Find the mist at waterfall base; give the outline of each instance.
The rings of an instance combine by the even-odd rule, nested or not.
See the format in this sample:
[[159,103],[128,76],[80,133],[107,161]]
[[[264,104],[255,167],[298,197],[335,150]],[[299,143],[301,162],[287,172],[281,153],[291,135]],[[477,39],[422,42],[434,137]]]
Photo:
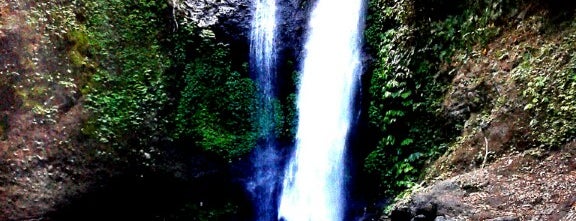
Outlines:
[[361,0],[356,1],[344,0],[318,0],[309,20],[309,33],[305,47],[305,54],[299,88],[297,105],[299,118],[296,139],[296,149],[288,164],[285,172],[278,214],[279,220],[292,221],[344,221],[346,201],[345,184],[346,172],[345,163],[346,145],[353,114],[353,98],[362,68],[360,60],[361,37],[363,10],[363,4]]

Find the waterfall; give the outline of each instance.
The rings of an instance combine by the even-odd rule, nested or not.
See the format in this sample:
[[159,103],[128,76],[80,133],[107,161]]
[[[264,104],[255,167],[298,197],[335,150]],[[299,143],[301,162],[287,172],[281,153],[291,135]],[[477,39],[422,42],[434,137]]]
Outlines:
[[273,131],[275,126],[273,110],[273,101],[275,94],[274,86],[275,82],[276,50],[275,42],[276,36],[276,4],[275,0],[255,0],[255,6],[253,19],[251,25],[250,51],[251,57],[251,62],[253,73],[256,74],[256,79],[259,87],[260,101],[260,106],[258,115],[261,120],[259,123],[260,129],[260,133],[264,136],[269,136]]
[[276,32],[276,4],[275,0],[254,0],[254,13],[252,21],[250,41],[250,59],[251,69],[258,86],[258,108],[257,106],[258,129],[261,139],[252,156],[253,173],[247,185],[247,189],[252,195],[255,207],[255,216],[257,221],[269,221],[275,219],[277,201],[276,196],[279,181],[277,177],[281,174],[278,171],[280,161],[275,146],[275,129],[276,125],[275,114],[275,104],[274,100],[276,95],[275,87],[276,69],[276,48],[275,44]]
[[344,184],[345,169],[344,165],[346,140],[350,125],[352,106],[352,99],[361,68],[360,55],[360,49],[363,8],[363,0],[318,0],[309,21],[309,33],[305,47],[305,54],[299,88],[297,105],[299,116],[296,139],[296,149],[286,169],[278,214],[279,220],[294,221],[342,221],[345,207]]

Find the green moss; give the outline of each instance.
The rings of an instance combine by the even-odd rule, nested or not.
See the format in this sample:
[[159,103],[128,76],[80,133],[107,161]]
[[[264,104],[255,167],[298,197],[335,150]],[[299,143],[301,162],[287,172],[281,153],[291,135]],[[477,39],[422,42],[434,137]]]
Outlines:
[[136,144],[145,148],[150,148],[151,141],[157,139],[165,133],[166,119],[160,115],[168,101],[165,70],[172,64],[165,54],[160,49],[159,37],[164,29],[163,10],[167,2],[157,2],[153,3],[140,1],[131,2],[111,1],[93,1],[86,5],[86,20],[85,28],[80,28],[67,34],[70,43],[69,58],[76,67],[85,74],[91,74],[89,80],[82,84],[81,92],[86,96],[86,107],[93,115],[83,131],[98,141],[124,150],[128,144]]
[[86,64],[86,60],[85,58],[89,48],[88,36],[84,28],[81,28],[67,33],[67,39],[71,46],[68,50],[68,56],[70,60],[73,67],[79,68]]

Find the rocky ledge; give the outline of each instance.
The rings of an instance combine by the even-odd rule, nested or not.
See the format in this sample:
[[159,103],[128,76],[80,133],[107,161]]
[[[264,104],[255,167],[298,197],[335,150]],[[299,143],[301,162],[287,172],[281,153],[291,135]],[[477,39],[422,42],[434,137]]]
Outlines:
[[235,23],[240,24],[249,24],[245,21],[251,16],[245,16],[250,14],[250,2],[247,0],[186,0],[179,4],[173,1],[173,5],[182,10],[186,13],[186,17],[195,25],[202,28],[216,25],[222,22],[222,20],[231,20]]
[[[247,44],[249,36],[254,9],[254,3],[258,0],[185,0],[183,1],[173,0],[172,5],[174,10],[174,14],[182,14],[186,22],[192,23],[195,27],[210,29],[217,33],[219,38],[229,42],[235,42],[241,44]],[[310,9],[314,1],[294,0],[278,1],[276,16],[277,24],[277,46],[280,54],[284,53],[293,54],[290,56],[297,56],[302,49],[302,39],[306,31],[307,18]]]
[[489,166],[433,183],[427,187],[416,191],[412,196],[397,203],[389,215],[381,218],[380,220],[405,221],[412,221],[471,220],[511,221],[520,220],[552,220],[567,221],[576,220],[576,142],[572,142],[561,149],[551,152],[541,149],[530,149],[520,153],[514,153],[499,159]]

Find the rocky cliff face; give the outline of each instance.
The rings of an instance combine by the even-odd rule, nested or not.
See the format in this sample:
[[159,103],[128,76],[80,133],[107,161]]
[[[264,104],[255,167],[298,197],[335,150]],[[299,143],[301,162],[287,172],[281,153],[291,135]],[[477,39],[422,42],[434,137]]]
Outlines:
[[225,34],[225,38],[232,39],[238,41],[246,41],[250,30],[250,22],[252,15],[251,2],[248,0],[187,0],[185,1],[173,1],[173,7],[182,13],[186,20],[199,28],[210,28]]
[[[208,196],[214,183],[229,187],[238,185],[229,183],[224,162],[211,161],[202,153],[180,153],[175,146],[187,144],[166,144],[165,153],[144,156],[147,159],[159,160],[157,165],[145,168],[130,164],[143,156],[121,156],[86,135],[83,131],[91,114],[85,107],[85,95],[83,90],[97,66],[89,60],[87,51],[88,43],[83,31],[81,6],[71,1],[2,1],[0,5],[0,220],[89,220],[98,217],[105,219],[115,219],[114,212],[122,212],[127,220],[136,217],[125,214],[149,211],[137,216],[143,219],[153,217],[154,211],[179,209],[174,203],[183,203],[186,199],[197,204],[215,196]],[[230,26],[240,29],[247,24],[248,1],[188,1],[183,7],[190,5],[189,19],[199,26],[219,26],[224,30]],[[157,194],[146,194],[153,188],[159,188]],[[154,209],[149,205],[165,204]],[[118,197],[114,201],[108,197]]]
[[79,147],[80,127],[86,116],[80,101],[79,82],[79,76],[70,73],[76,68],[64,59],[66,55],[55,42],[59,33],[49,31],[42,10],[47,9],[46,5],[32,3],[8,1],[0,3],[0,220],[22,220],[36,218],[51,210],[67,197],[85,188],[88,182],[81,177],[90,173],[83,161],[88,159],[78,151],[87,150]]
[[[180,3],[176,7],[184,11],[187,18],[198,27],[203,28],[213,26],[219,26],[226,22],[229,22],[237,26],[242,26],[241,29],[249,28],[249,20],[251,16],[250,2],[246,0],[202,0],[196,1],[188,0]],[[175,2],[172,4],[178,4]]]
[[[182,13],[186,20],[200,28],[209,28],[220,34],[219,38],[225,41],[232,41],[238,44],[248,44],[248,40],[250,33],[251,23],[254,9],[253,2],[257,0],[187,0],[182,2],[173,1],[174,9]],[[302,48],[301,43],[307,28],[307,16],[313,1],[297,0],[290,0],[288,1],[277,1],[278,6],[277,17],[278,21],[277,28],[279,35],[277,42],[281,54],[286,53],[291,54],[292,57],[298,56]]]

